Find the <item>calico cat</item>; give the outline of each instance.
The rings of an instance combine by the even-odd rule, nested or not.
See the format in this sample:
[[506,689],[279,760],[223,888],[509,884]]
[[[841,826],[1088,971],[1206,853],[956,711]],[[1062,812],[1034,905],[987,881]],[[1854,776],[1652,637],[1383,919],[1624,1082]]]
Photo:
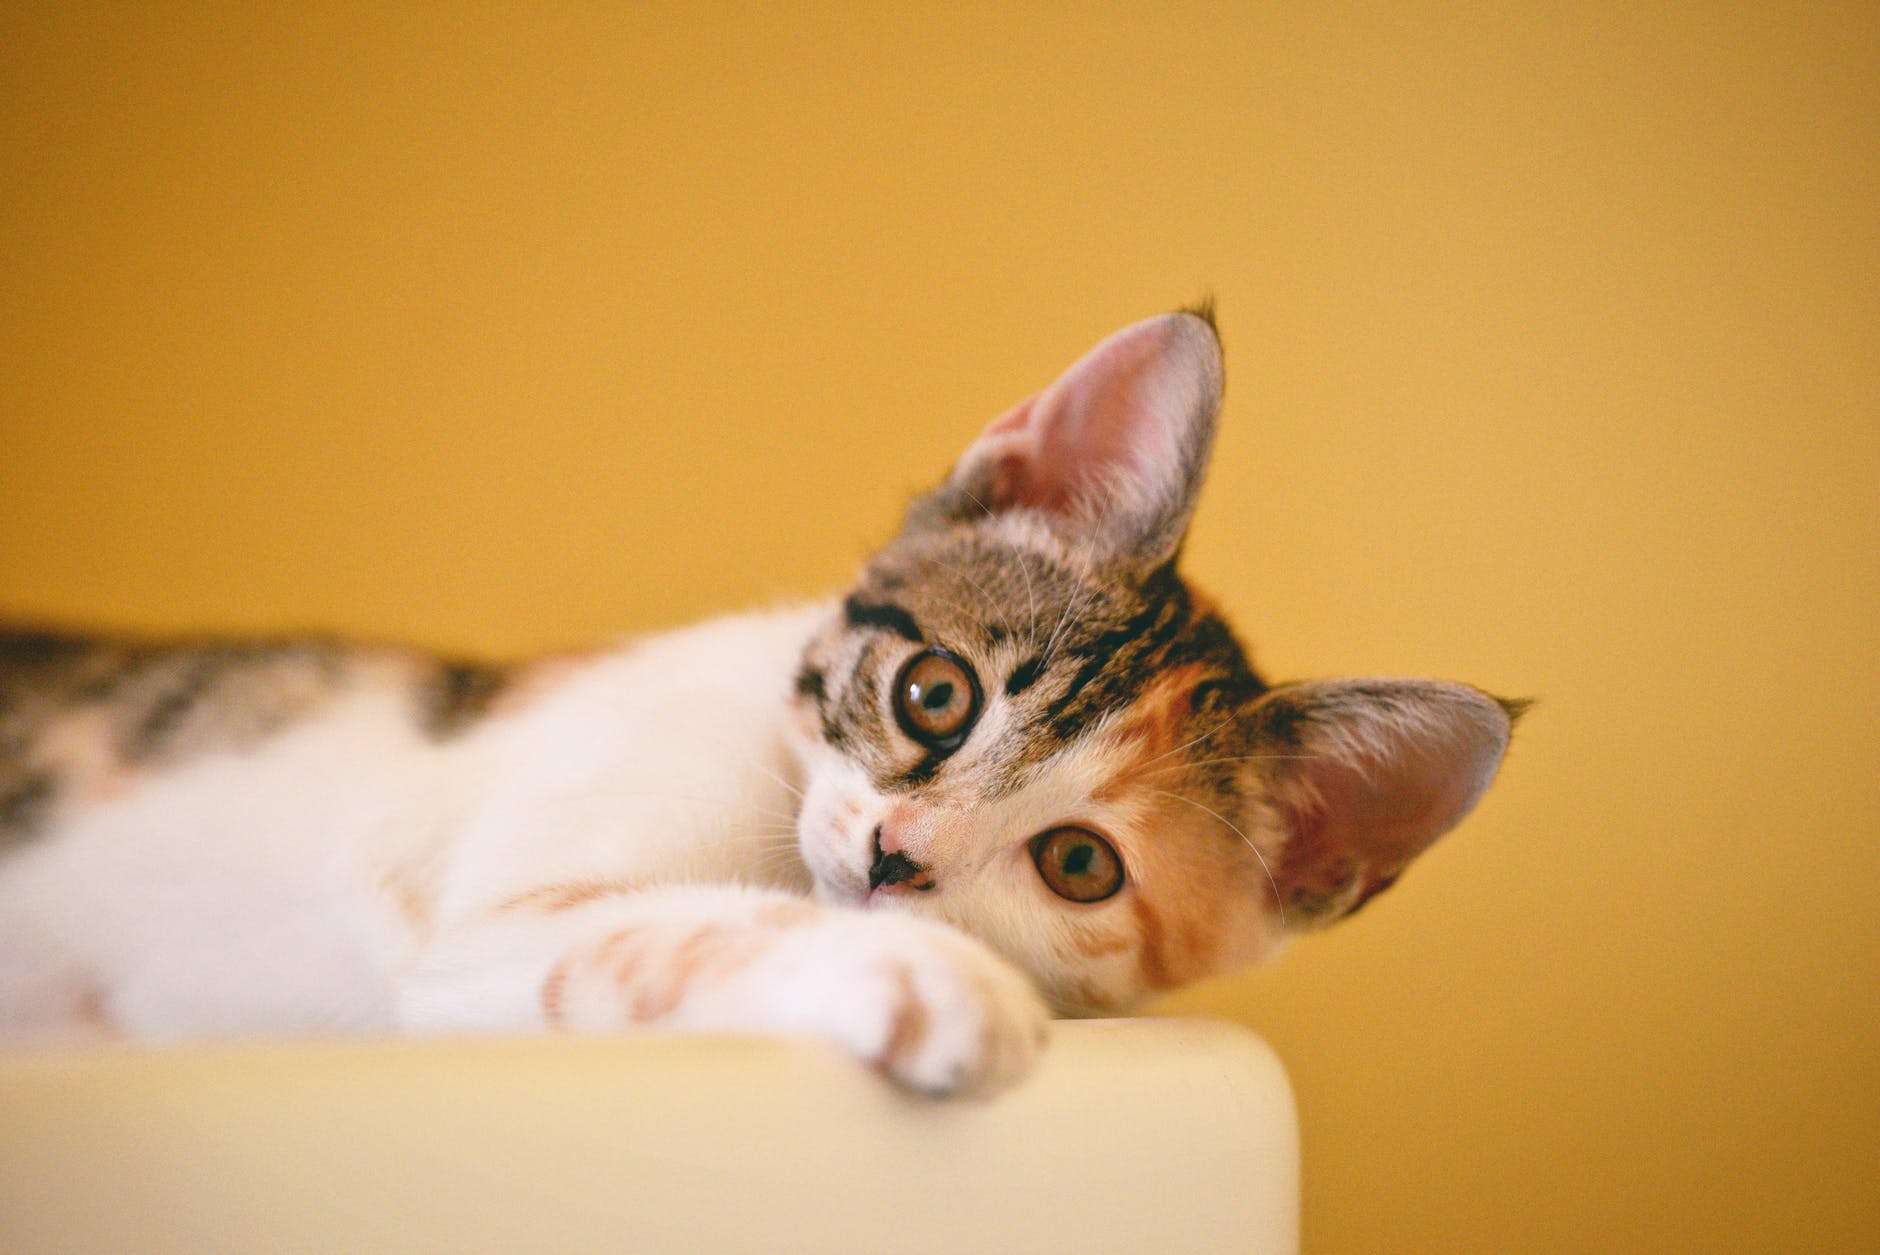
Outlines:
[[138,643],[29,632],[0,633],[0,1034],[160,1038],[238,1033],[616,1030],[636,1025],[823,1035],[905,1086],[934,1093],[990,1093],[1022,1075],[1045,1040],[1048,1014],[1095,1015],[1273,953],[1287,936],[1350,915],[1468,812],[1494,776],[1520,706],[1455,683],[1379,679],[1268,685],[1211,602],[1175,571],[1213,438],[1222,390],[1222,355],[1211,315],[1185,311],[1134,324],[1105,340],[1043,392],[993,422],[838,602],[725,619],[592,654],[497,668],[332,641]]

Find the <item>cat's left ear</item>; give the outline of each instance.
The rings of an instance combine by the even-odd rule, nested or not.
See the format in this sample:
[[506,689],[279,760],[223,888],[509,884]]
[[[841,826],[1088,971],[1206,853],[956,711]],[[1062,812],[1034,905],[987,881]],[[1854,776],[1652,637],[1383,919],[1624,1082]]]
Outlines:
[[1118,561],[1146,572],[1175,557],[1192,514],[1211,448],[1223,389],[1223,359],[1210,307],[1136,322],[1105,339],[1038,395],[1018,404],[990,425],[959,461],[945,484],[913,507],[909,526],[956,521],[1026,510],[1081,542],[1091,543],[1099,560]]
[[1267,866],[1292,929],[1321,926],[1346,916],[1394,882],[1408,864],[1469,813],[1493,780],[1524,702],[1499,699],[1469,686],[1438,681],[1375,679],[1314,682],[1282,686],[1256,700],[1248,713],[1255,735],[1252,763],[1282,826],[1282,843]]

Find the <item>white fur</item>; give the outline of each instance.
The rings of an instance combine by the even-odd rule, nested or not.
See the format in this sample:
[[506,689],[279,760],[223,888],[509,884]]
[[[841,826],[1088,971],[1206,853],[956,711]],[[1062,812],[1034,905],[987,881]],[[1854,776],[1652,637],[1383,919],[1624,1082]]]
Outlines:
[[[142,780],[0,862],[0,1036],[78,1030],[95,1021],[137,1038],[322,1031],[519,1031],[545,1026],[544,985],[558,964],[630,926],[668,951],[704,927],[744,927],[766,907],[803,900],[813,883],[794,845],[800,770],[789,748],[788,686],[803,644],[829,607],[723,619],[598,655],[455,740],[436,741],[415,727],[410,693],[369,676],[310,718],[249,750],[206,756]],[[1038,1046],[1045,1012],[1026,980],[976,942],[945,927],[896,915],[830,909],[785,932],[735,979],[697,990],[661,1020],[676,1027],[819,1033],[925,1090],[994,1089],[1022,1073]],[[544,886],[590,881],[648,886],[555,912],[492,909]],[[919,1048],[889,1057],[890,1040],[907,994],[921,1000]],[[619,1028],[632,1018],[623,1006],[599,1014],[591,1003],[570,1007],[567,1028]]]

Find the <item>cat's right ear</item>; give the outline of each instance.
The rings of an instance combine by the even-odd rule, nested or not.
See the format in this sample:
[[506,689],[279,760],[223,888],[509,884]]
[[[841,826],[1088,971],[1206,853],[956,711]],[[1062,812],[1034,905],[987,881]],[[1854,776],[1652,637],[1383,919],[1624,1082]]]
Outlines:
[[1193,512],[1211,448],[1223,389],[1223,359],[1210,307],[1136,322],[1105,339],[1038,395],[1018,404],[990,425],[959,461],[946,482],[910,510],[909,528],[956,523],[1017,511],[1030,513],[1090,547],[1096,560],[1150,571],[1175,557]]

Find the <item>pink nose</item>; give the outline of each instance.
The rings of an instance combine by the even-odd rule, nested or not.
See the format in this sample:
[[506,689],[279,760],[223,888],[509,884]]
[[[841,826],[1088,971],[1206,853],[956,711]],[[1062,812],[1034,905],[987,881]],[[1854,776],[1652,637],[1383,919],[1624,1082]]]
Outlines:
[[903,891],[907,889],[922,891],[931,890],[935,884],[931,869],[911,858],[901,849],[899,838],[886,831],[885,825],[878,825],[874,833],[873,860],[869,874],[870,890]]

